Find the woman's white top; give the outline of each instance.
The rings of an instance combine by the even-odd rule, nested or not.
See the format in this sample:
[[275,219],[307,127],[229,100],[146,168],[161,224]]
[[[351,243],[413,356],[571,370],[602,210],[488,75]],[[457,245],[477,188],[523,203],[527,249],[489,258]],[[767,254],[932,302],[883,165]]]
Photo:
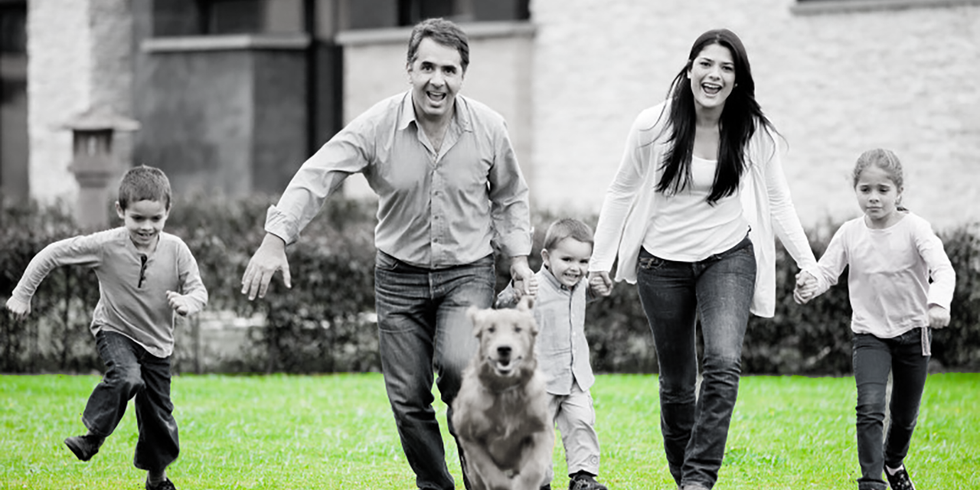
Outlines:
[[653,217],[642,246],[652,254],[662,259],[685,262],[696,262],[730,249],[744,239],[748,231],[748,226],[743,216],[741,200],[737,193],[724,197],[712,205],[706,201],[712,190],[718,160],[707,160],[694,156],[692,160],[691,181],[687,187],[673,195],[657,193],[654,198],[658,211]]
[[[656,186],[659,180],[664,154],[669,148],[666,140],[670,132],[663,130],[668,122],[666,102],[642,111],[634,122],[628,135],[625,151],[615,177],[607,190],[596,229],[594,252],[590,264],[590,271],[609,271],[619,257],[615,280],[635,283],[638,254],[655,216],[662,211],[658,208]],[[738,193],[744,218],[751,230],[749,236],[753,242],[757,263],[755,290],[751,312],[757,316],[772,317],[775,310],[775,244],[773,236],[777,236],[801,269],[815,268],[816,262],[791,200],[790,192],[781,166],[777,139],[760,127],[750,139],[745,157],[747,168],[741,179]]]

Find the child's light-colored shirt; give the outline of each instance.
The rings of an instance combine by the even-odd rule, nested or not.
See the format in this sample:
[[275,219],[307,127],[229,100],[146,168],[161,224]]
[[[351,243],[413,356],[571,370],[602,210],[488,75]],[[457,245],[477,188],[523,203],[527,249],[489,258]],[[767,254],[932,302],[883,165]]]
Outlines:
[[171,291],[181,293],[191,300],[189,315],[205,307],[209,296],[201,279],[197,263],[186,244],[176,236],[161,231],[155,251],[145,255],[136,250],[125,227],[61,240],[47,246],[32,259],[12,294],[12,298],[28,304],[42,280],[55,268],[64,265],[76,265],[93,269],[99,281],[100,297],[93,313],[91,329],[93,335],[102,330],[119,333],[138,343],[152,355],[163,358],[172,355],[174,343],[174,312],[165,293]]
[[[535,344],[539,367],[546,376],[547,391],[553,395],[569,395],[575,382],[586,392],[594,383],[595,378],[590,365],[589,348],[584,331],[586,303],[595,299],[589,292],[588,284],[582,279],[574,288],[569,288],[560,283],[548,269],[542,267],[537,273],[538,289],[533,308],[533,313],[539,329]],[[514,307],[519,300],[512,286],[510,285],[498,294],[496,308]]]
[[929,326],[928,306],[934,304],[949,310],[955,286],[955,272],[944,250],[942,242],[934,233],[929,223],[917,215],[908,212],[900,221],[886,229],[875,229],[867,227],[864,216],[845,222],[836,232],[814,271],[818,284],[816,294],[820,294],[836,283],[845,266],[849,266],[848,277],[849,297],[853,313],[851,327],[855,333],[870,334],[880,338],[893,338],[916,328]]

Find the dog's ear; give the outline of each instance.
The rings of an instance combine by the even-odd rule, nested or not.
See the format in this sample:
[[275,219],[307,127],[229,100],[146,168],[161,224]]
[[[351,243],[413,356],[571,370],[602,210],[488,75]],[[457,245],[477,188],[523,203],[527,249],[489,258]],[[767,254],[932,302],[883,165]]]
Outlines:
[[467,318],[471,321],[472,325],[472,329],[474,336],[479,337],[482,329],[482,321],[483,315],[481,310],[475,306],[471,306],[466,310]]
[[530,311],[533,307],[534,302],[534,298],[530,295],[524,295],[520,300],[516,308],[521,311]]

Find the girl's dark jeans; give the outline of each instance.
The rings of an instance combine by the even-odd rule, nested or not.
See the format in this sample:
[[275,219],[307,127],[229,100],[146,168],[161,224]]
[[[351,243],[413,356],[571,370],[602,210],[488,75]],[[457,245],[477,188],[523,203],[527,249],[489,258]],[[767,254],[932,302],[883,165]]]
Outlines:
[[103,379],[94,389],[83,413],[82,421],[91,433],[107,438],[114,431],[124,414],[129,400],[135,398],[135,410],[139,432],[139,437],[135,450],[134,464],[137,468],[150,471],[161,471],[176,459],[179,453],[178,430],[172,414],[174,408],[170,396],[170,358],[159,358],[147,353],[145,349],[124,335],[103,330],[96,335],[97,347],[106,369]]
[[[884,464],[895,469],[901,465],[908,452],[928,371],[929,356],[923,355],[921,330],[917,328],[892,339],[882,339],[869,334],[855,334],[853,341],[853,368],[857,387],[856,426],[858,456],[862,475],[858,482],[859,489],[883,490],[888,487],[882,477]],[[887,435],[882,444],[886,402],[889,403],[890,419]],[[886,400],[889,371],[893,378],[891,398]]]
[[465,310],[470,307],[489,308],[494,296],[495,269],[492,255],[473,263],[444,269],[428,269],[412,266],[378,250],[376,259],[375,286],[379,334],[379,349],[386,388],[405,455],[416,476],[416,485],[422,489],[452,489],[456,487],[446,465],[443,441],[432,404],[434,400],[432,389],[434,377],[443,401],[448,407],[447,418],[449,431],[455,438],[451,404],[460,389],[463,371],[477,350],[478,344]]
[[[747,238],[731,249],[697,262],[678,262],[661,259],[640,249],[637,284],[641,301],[652,331],[658,359],[661,409],[661,426],[669,469],[677,485],[697,483],[710,488],[714,485],[723,457],[730,421],[737,395],[740,374],[741,350],[754,290],[756,264],[752,242]],[[699,316],[704,342],[703,377],[699,394],[695,393],[698,371],[696,343],[696,325]]]

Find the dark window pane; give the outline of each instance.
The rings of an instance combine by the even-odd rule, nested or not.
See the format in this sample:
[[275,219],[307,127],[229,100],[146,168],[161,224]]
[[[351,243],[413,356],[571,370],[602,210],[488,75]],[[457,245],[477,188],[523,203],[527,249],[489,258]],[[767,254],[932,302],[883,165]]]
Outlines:
[[0,52],[21,54],[26,53],[26,3],[6,3],[0,3]]

